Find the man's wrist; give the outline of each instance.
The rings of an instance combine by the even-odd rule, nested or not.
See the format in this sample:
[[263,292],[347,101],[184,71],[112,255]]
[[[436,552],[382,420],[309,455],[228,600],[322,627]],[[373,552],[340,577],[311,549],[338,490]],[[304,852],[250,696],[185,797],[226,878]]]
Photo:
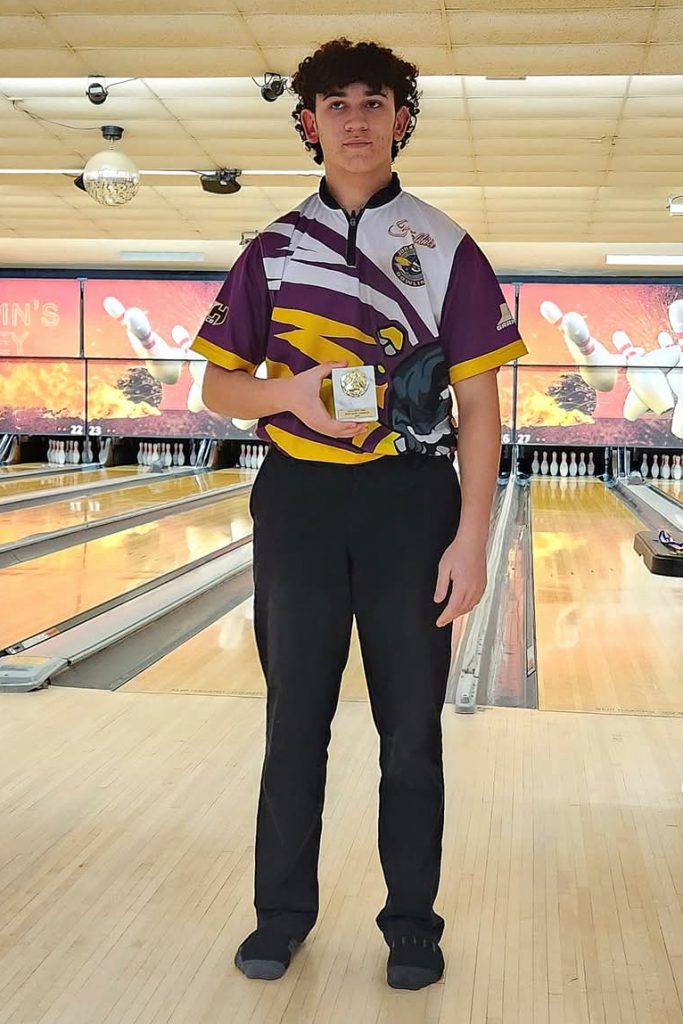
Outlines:
[[457,533],[457,537],[461,542],[464,541],[473,546],[485,547],[488,541],[489,533],[488,522],[484,528],[480,521],[475,522],[461,519]]
[[277,378],[272,380],[274,398],[278,408],[278,412],[286,412],[291,411],[292,400],[291,387],[291,378]]

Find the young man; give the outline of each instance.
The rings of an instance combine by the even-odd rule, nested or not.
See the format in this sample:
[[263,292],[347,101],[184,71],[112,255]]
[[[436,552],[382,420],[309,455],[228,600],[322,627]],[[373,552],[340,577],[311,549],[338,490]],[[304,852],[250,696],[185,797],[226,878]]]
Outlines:
[[[499,461],[500,431],[496,368],[527,352],[488,261],[467,233],[444,214],[403,191],[390,164],[412,133],[419,110],[415,68],[377,44],[330,41],[302,63],[291,83],[300,100],[293,114],[298,132],[326,171],[318,193],[269,226],[241,253],[192,347],[210,360],[202,393],[206,406],[221,414],[258,420],[257,435],[271,446],[251,491],[250,508],[254,523],[255,635],[267,687],[266,743],[257,820],[255,880],[256,930],[240,945],[234,962],[249,978],[274,979],[285,973],[292,953],[314,926],[318,913],[318,865],[328,745],[355,614],[374,723],[380,736],[379,851],[389,895],[376,920],[390,949],[386,976],[391,987],[417,989],[440,979],[445,964],[439,945],[445,922],[433,909],[440,879],[444,802],[441,721],[450,661],[452,620],[476,606],[486,586],[486,542]],[[365,365],[375,367],[378,420],[367,423],[340,422],[330,414],[331,368]],[[449,382],[454,386],[459,412],[458,448],[463,494],[449,457],[455,448]],[[256,366],[266,359],[269,379],[255,379]]]

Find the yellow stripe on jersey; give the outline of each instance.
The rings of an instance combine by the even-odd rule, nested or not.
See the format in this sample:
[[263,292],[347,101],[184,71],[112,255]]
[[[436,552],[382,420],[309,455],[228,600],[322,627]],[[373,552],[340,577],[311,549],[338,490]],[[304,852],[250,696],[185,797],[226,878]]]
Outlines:
[[270,379],[290,378],[294,376],[294,374],[290,367],[283,363],[266,358],[267,377]]
[[309,439],[302,438],[271,424],[265,424],[265,431],[273,442],[283,451],[292,457],[308,461],[315,461],[342,464],[361,464],[381,458],[383,453],[378,454],[359,452],[353,452]]
[[516,341],[496,350],[455,365],[449,368],[449,379],[451,384],[455,384],[462,380],[501,366],[510,361],[523,356],[527,354],[527,347],[521,339],[517,339]]
[[232,352],[228,351],[198,335],[190,347],[194,351],[203,356],[211,362],[227,370],[243,370],[252,374],[256,371],[256,365],[238,356]]
[[[344,339],[357,341],[375,348],[376,344],[375,338],[350,325],[306,311],[276,307],[273,311],[272,318],[273,324],[281,324],[284,328],[275,336],[287,341],[295,348],[319,363],[327,361],[344,361],[351,365],[364,365],[364,360],[331,339]],[[287,325],[291,325],[291,330],[287,330]]]

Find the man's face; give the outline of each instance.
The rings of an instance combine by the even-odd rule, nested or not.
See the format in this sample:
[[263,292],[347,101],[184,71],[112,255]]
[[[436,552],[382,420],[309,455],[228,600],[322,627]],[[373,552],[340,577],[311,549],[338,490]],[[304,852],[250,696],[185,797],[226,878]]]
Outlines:
[[328,94],[317,94],[315,113],[308,110],[302,110],[301,118],[308,140],[321,143],[326,167],[333,165],[350,173],[369,173],[391,162],[392,143],[403,138],[411,115],[405,106],[395,111],[393,90],[385,87],[379,92],[373,92],[366,84],[358,82]]

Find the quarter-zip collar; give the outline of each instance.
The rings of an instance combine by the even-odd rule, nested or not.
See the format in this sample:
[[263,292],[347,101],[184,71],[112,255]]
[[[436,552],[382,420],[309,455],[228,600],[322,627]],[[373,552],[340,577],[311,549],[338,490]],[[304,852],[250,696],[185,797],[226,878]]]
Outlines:
[[[388,185],[373,194],[362,209],[374,208],[385,205],[397,197],[401,191],[401,184],[397,173],[393,171],[391,181]],[[322,177],[319,188],[319,195],[322,202],[331,209],[341,209],[340,205],[330,192],[325,177]]]
[[348,222],[348,230],[346,248],[346,264],[354,267],[356,263],[356,239],[358,222],[366,209],[379,207],[387,204],[397,197],[401,191],[400,181],[397,173],[393,171],[391,182],[371,196],[365,205],[360,210],[349,213],[344,209],[340,205],[330,192],[324,176],[320,182],[319,195],[322,202],[331,209],[338,209],[342,211]]

